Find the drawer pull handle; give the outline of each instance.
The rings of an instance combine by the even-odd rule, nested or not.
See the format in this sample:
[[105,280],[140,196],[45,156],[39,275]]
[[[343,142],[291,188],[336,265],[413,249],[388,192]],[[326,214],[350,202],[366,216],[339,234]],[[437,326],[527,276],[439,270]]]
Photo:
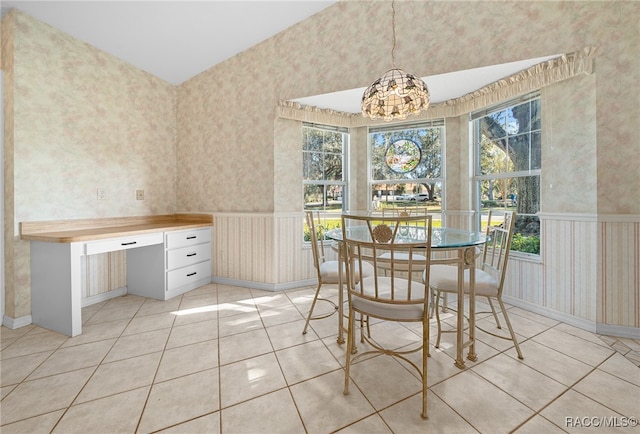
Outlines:
[[190,236],[187,236],[186,239],[188,240],[195,239],[198,237],[194,235]]
[[191,253],[190,253],[185,256],[189,257],[195,256],[198,254],[195,252]]
[[137,244],[137,241],[133,241],[131,242],[125,242],[121,243],[122,246],[133,245]]
[[187,277],[189,277],[193,276],[197,274],[197,272],[195,272],[187,274]]

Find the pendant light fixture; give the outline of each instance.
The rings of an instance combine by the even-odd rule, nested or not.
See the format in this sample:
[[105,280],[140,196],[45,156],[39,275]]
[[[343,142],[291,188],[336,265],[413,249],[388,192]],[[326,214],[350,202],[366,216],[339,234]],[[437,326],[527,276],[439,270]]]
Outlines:
[[393,68],[386,72],[366,89],[363,95],[361,104],[362,114],[371,119],[381,118],[386,121],[404,119],[410,114],[416,114],[429,107],[429,95],[427,87],[423,80],[396,67],[395,60],[396,35],[395,30],[395,0],[392,3],[392,28],[393,32],[392,61]]

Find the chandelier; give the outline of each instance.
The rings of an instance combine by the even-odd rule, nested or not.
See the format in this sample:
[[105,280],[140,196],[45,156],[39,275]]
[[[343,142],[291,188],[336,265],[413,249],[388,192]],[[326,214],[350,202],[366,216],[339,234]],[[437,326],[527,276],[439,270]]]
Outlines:
[[416,114],[429,107],[429,92],[424,80],[395,67],[395,58],[396,36],[395,29],[395,1],[392,1],[392,28],[393,32],[392,61],[393,69],[389,70],[371,84],[364,92],[361,103],[362,114],[370,119],[397,120],[405,119],[410,114]]

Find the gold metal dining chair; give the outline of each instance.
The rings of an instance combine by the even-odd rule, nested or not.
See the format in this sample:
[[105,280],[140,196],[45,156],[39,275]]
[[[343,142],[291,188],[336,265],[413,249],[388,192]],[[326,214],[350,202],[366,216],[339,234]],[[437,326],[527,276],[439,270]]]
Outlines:
[[[428,299],[428,280],[431,247],[432,219],[429,215],[398,217],[360,216],[342,215],[343,240],[345,253],[349,310],[348,320],[344,394],[349,394],[350,371],[354,362],[361,357],[374,353],[380,353],[392,356],[406,362],[418,372],[422,386],[422,417],[427,419],[427,365],[429,334]],[[360,324],[360,340],[372,348],[360,353],[355,350],[356,320],[357,316],[395,322],[422,322],[422,336],[407,348],[387,348],[364,332]],[[366,263],[374,264],[374,274],[358,280],[358,271]],[[421,366],[417,366],[407,355],[421,351]],[[424,271],[427,275],[427,281],[413,278],[415,270]],[[386,274],[380,271],[381,265],[390,271]]]
[[[320,220],[319,212],[315,211],[306,211],[305,215],[310,234],[310,241],[314,264],[317,276],[318,283],[312,303],[306,319],[305,325],[302,334],[306,334],[310,320],[317,320],[326,318],[332,315],[338,310],[338,306],[332,301],[319,295],[323,285],[328,284],[334,284],[339,285],[338,291],[343,291],[340,273],[340,261],[336,260],[327,260],[324,247],[325,230]],[[318,300],[330,303],[334,307],[327,313],[313,316],[314,309]],[[373,274],[373,266],[370,264],[363,264],[362,268],[364,276]],[[346,280],[346,274],[344,264],[342,277]]]
[[[515,227],[516,213],[511,211],[504,212],[504,220],[498,224],[493,220],[494,214],[489,210],[486,233],[488,240],[485,244],[482,252],[480,265],[475,269],[475,297],[486,297],[498,329],[502,328],[493,302],[494,298],[498,303],[509,332],[509,336],[505,336],[477,327],[476,328],[501,339],[512,340],[519,358],[524,359],[522,354],[502,299],[511,243]],[[447,293],[458,293],[458,270],[456,266],[448,265],[433,265],[429,276],[432,305],[436,307]],[[435,308],[437,321],[438,334],[435,347],[439,348],[442,333],[455,332],[455,330],[442,330],[439,312]],[[469,270],[464,271],[464,294],[469,295]]]

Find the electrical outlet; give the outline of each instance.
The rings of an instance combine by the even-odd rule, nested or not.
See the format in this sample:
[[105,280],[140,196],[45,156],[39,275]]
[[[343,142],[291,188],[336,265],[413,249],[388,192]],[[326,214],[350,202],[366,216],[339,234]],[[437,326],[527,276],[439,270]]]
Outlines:
[[106,190],[103,188],[98,188],[97,191],[97,200],[105,200],[106,198]]
[[144,200],[144,190],[140,189],[136,190],[136,200]]

